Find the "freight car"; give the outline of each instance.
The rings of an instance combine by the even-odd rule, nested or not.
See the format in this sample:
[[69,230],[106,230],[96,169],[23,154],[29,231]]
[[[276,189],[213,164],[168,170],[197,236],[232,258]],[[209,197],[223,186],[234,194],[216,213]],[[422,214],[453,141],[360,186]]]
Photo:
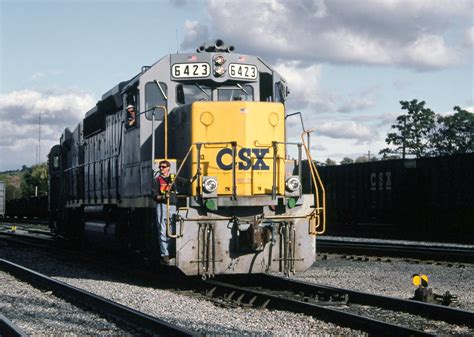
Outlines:
[[[327,234],[394,239],[406,239],[474,244],[474,153],[469,154],[417,159],[391,160],[332,166],[319,166],[318,170],[325,184],[327,196],[328,226]],[[309,183],[305,182],[305,189],[309,190]]]
[[6,189],[6,185],[4,181],[0,181],[0,218],[2,218],[2,220],[5,216],[5,207]]
[[[315,260],[315,235],[324,231],[324,214],[322,189],[313,166],[311,175],[319,197],[301,193],[302,149],[309,155],[305,143],[287,143],[285,101],[289,92],[285,79],[259,57],[232,52],[234,48],[218,41],[200,46],[195,53],[169,54],[150,66],[145,66],[139,74],[109,90],[72,131],[66,129],[60,139],[60,143],[52,148],[49,155],[50,199],[51,227],[58,236],[73,239],[114,243],[123,249],[139,251],[153,258],[159,256],[158,235],[155,223],[155,204],[151,197],[152,183],[161,159],[169,160],[176,178],[175,182],[184,181],[188,184],[172,184],[177,188],[178,212],[171,215],[167,204],[167,235],[174,240],[170,263],[188,275],[212,276],[216,274],[280,272],[287,274],[307,269]],[[298,155],[297,161],[286,159],[291,146]],[[127,114],[127,105],[134,105],[138,111],[136,116]]]
[[48,219],[48,196],[40,196],[36,197],[27,197],[7,200],[6,205],[6,215],[10,218],[42,219],[44,220]]

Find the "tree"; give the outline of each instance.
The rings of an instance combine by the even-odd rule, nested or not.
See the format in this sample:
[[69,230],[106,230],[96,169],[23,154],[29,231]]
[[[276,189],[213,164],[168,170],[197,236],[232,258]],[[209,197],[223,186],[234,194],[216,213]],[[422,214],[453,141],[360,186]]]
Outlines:
[[438,124],[436,132],[432,136],[433,154],[438,155],[448,155],[474,152],[474,144],[473,140],[474,132],[474,114],[462,109],[458,105],[453,108],[456,112],[452,115],[448,116],[438,116],[437,121]]
[[46,163],[42,163],[44,164],[37,165],[30,168],[26,169],[22,177],[20,185],[21,193],[23,197],[27,197],[34,196],[36,192],[36,188],[38,188],[38,195],[46,195],[48,190],[48,168]]
[[332,160],[331,158],[327,158],[325,162],[325,164],[329,166],[334,165],[336,165],[336,161]]
[[342,165],[346,164],[350,164],[354,162],[354,160],[348,157],[344,157],[342,161],[339,163]]
[[387,148],[380,151],[384,158],[389,155],[395,153],[402,153],[403,159],[407,153],[415,155],[417,158],[431,153],[431,144],[430,139],[435,126],[435,113],[430,109],[425,107],[425,101],[419,102],[415,99],[411,101],[400,101],[403,110],[407,110],[407,114],[401,115],[397,117],[397,124],[392,125],[392,129],[396,129],[396,131],[388,134],[386,140],[387,144],[396,146],[395,149]]
[[362,156],[360,156],[355,159],[355,163],[361,163],[368,162],[368,157],[364,155]]
[[20,198],[21,194],[20,185],[21,177],[20,173],[10,172],[6,173],[0,173],[0,181],[4,181],[5,185],[5,200],[9,200],[13,199]]

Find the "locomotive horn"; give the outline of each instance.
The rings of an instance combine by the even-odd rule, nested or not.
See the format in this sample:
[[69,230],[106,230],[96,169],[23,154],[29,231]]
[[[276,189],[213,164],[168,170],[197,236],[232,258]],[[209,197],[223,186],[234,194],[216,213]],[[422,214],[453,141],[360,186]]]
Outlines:
[[215,46],[218,48],[223,46],[224,45],[224,41],[221,39],[217,39],[215,42]]
[[204,46],[206,52],[214,52],[216,50],[216,46],[214,45],[210,45],[212,44],[205,43]]
[[200,45],[196,51],[199,53],[200,52],[204,52],[205,51],[205,47],[206,46],[202,45],[201,46]]

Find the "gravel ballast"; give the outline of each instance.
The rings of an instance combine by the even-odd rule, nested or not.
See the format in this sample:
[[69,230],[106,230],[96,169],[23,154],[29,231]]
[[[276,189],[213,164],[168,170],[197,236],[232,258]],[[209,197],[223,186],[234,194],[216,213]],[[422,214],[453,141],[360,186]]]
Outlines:
[[[265,310],[218,307],[208,301],[170,291],[147,286],[130,275],[118,276],[109,271],[101,271],[87,265],[58,258],[44,252],[27,249],[11,248],[4,245],[0,249],[0,257],[22,265],[67,283],[86,290],[174,324],[208,335],[222,334],[243,335],[312,335],[318,334],[351,336],[364,334],[362,332],[340,327],[330,323],[326,323],[305,315],[286,312]],[[3,314],[8,317],[9,313],[7,309]]]
[[314,266],[305,272],[297,274],[294,278],[302,281],[328,285],[377,294],[407,299],[413,297],[416,288],[412,283],[412,275],[417,274],[426,274],[429,279],[429,285],[434,293],[442,295],[447,291],[459,297],[459,308],[466,310],[474,311],[474,264],[458,264],[450,266],[419,262],[415,264],[411,261],[394,258],[385,258],[380,261],[374,259],[364,262],[345,258],[339,255],[327,254],[325,259],[319,257]]
[[128,336],[133,334],[118,327],[114,324],[99,316],[87,311],[82,310],[67,302],[55,296],[50,291],[41,291],[24,282],[18,280],[9,274],[4,272],[0,271],[0,312],[25,332],[29,335],[58,335],[71,334],[88,335],[92,334],[103,335],[113,335]]
[[[174,292],[149,286],[141,282],[139,278],[132,275],[119,275],[109,270],[100,270],[85,263],[73,261],[40,251],[2,246],[0,240],[0,257],[7,259],[55,278],[159,318],[203,334],[264,335],[313,335],[317,334],[336,335],[360,335],[361,332],[335,326],[304,315],[277,311],[218,307],[208,301]],[[384,295],[402,298],[412,298],[415,288],[411,282],[412,274],[426,274],[435,293],[443,294],[446,290],[459,296],[459,308],[470,310],[474,310],[474,266],[470,264],[453,267],[424,263],[415,264],[399,259],[385,259],[381,261],[372,260],[365,262],[350,260],[338,255],[326,255],[325,259],[319,258],[315,265],[307,271],[292,277],[303,281],[342,287]],[[9,318],[9,311],[1,307],[2,313]]]

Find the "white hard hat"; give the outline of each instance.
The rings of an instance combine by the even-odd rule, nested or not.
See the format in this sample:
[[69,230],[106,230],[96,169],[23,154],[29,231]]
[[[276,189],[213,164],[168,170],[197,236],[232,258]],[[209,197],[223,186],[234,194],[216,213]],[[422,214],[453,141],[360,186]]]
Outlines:
[[135,108],[135,106],[131,104],[130,104],[125,108],[127,109],[131,108]]

